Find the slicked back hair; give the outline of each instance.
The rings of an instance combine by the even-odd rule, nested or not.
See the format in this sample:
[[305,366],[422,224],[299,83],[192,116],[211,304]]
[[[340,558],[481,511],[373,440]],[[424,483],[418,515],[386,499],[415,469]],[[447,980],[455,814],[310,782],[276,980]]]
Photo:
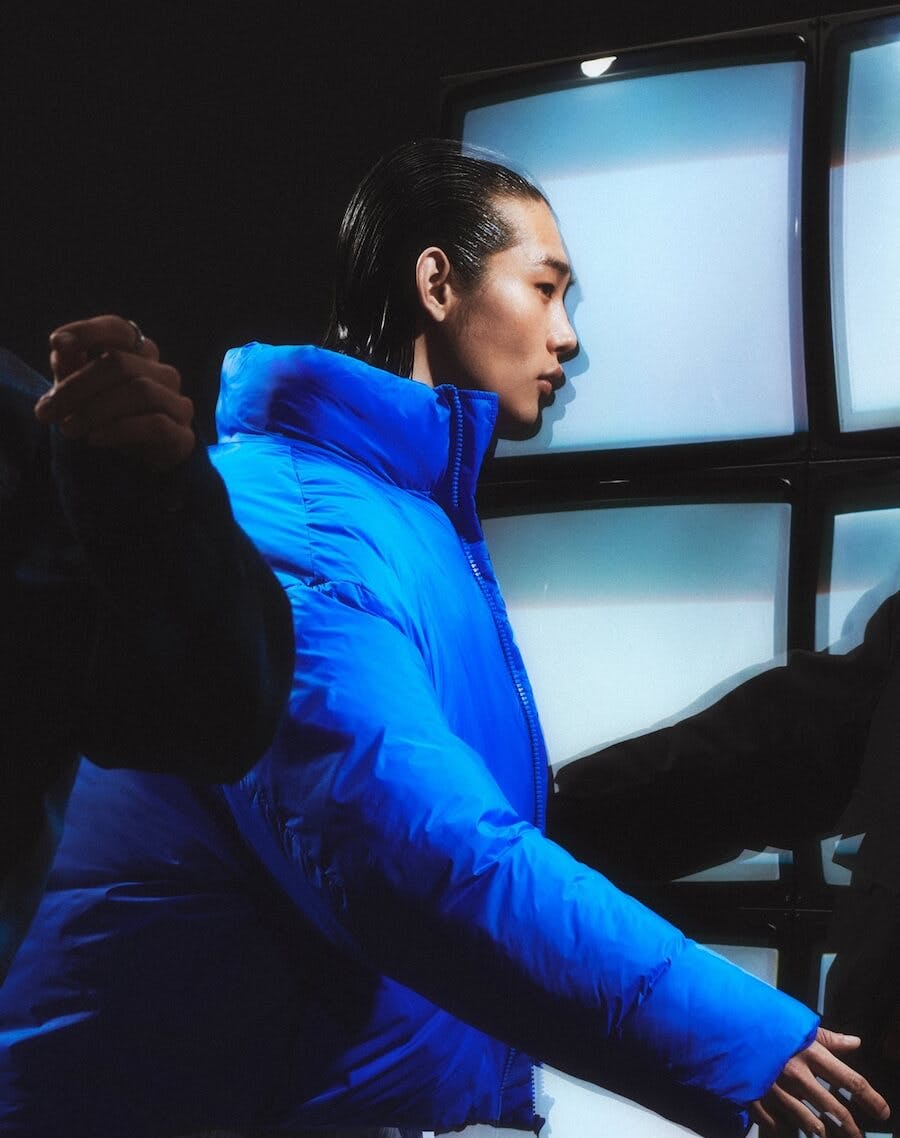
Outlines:
[[517,237],[497,208],[505,198],[546,201],[540,190],[527,179],[488,157],[463,152],[459,141],[428,139],[409,143],[383,157],[362,180],[346,210],[339,233],[333,308],[324,346],[404,376],[412,375],[414,343],[421,329],[421,316],[416,288],[415,267],[420,253],[431,245],[441,248],[449,259],[454,284],[464,291],[476,285],[485,270],[486,257],[510,247]]

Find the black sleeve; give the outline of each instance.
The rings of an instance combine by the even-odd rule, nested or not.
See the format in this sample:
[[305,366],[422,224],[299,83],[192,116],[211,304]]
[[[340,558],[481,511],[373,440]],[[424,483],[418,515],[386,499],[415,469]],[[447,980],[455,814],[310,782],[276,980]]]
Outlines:
[[165,474],[151,472],[114,452],[67,440],[54,430],[52,445],[53,473],[64,514],[86,558],[100,600],[98,622],[79,709],[78,746],[94,761],[105,766],[126,766],[178,774],[191,779],[229,781],[241,776],[269,745],[287,696],[293,665],[293,638],[289,607],[282,588],[232,516],[226,489],[200,443],[186,461]]
[[799,651],[790,654],[786,664],[756,675],[701,712],[668,727],[615,744],[565,766],[557,775],[558,792],[550,802],[549,835],[584,861],[621,880],[671,879],[737,855],[743,848],[790,847],[807,838],[833,833],[858,781],[874,712],[897,659],[900,628],[900,594],[888,597],[868,623],[862,644],[845,655]]

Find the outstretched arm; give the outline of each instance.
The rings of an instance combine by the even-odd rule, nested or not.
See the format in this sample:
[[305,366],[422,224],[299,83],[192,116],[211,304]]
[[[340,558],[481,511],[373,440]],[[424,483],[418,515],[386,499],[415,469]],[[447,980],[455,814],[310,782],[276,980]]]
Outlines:
[[620,880],[672,879],[737,855],[743,848],[788,847],[832,831],[849,801],[860,772],[872,718],[900,646],[895,630],[900,620],[900,593],[886,599],[868,623],[863,643],[847,654],[799,651],[790,654],[785,664],[752,677],[704,710],[673,725],[611,745],[564,766],[557,774],[558,793],[550,799],[548,822],[551,835],[575,855]]
[[480,755],[458,737],[447,722],[420,652],[390,620],[368,611],[358,593],[298,584],[289,589],[297,628],[298,656],[289,716],[270,754],[227,794],[239,827],[290,898],[338,945],[489,1034],[583,1078],[620,1090],[718,1135],[741,1133],[740,1111],[769,1087],[788,1058],[809,1042],[817,1026],[814,1014],[697,945],[550,841],[514,811]]
[[[794,652],[785,665],[753,677],[706,709],[667,728],[618,743],[563,768],[558,775],[559,793],[550,803],[550,832],[565,848],[620,880],[674,877],[733,856],[746,846],[788,845],[827,833],[839,822],[866,829],[865,820],[850,820],[846,811],[862,768],[873,717],[897,664],[900,593],[885,599],[867,625],[862,643],[846,654]],[[766,1135],[794,1138],[798,1127],[810,1134],[826,1134],[830,1125],[853,1137],[861,1133],[847,1107],[847,1094],[868,1120],[887,1118],[886,1102],[841,1058],[859,1047],[859,1039],[820,1029],[816,1041],[791,1059],[751,1113]]]

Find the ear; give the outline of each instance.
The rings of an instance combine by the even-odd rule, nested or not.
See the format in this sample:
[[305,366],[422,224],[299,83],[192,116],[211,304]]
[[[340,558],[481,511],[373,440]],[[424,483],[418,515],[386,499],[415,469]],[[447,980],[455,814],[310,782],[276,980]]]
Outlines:
[[416,288],[421,309],[436,322],[443,322],[454,306],[458,295],[452,281],[451,263],[442,249],[433,246],[427,248],[420,253],[416,265]]

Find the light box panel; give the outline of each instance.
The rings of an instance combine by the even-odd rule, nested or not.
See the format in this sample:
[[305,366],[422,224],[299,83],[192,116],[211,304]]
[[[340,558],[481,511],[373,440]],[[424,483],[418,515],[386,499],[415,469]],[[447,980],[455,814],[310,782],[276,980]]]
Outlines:
[[900,426],[900,382],[896,366],[900,353],[900,143],[900,16],[847,28],[846,41],[836,48],[837,103],[830,187],[830,235],[832,308],[839,422],[842,432]]
[[731,501],[590,508],[492,518],[484,522],[487,542],[532,683],[554,766],[694,709],[705,692],[717,697],[753,666],[765,666],[785,650],[790,508],[785,502]]
[[469,106],[461,115],[463,142],[493,149],[537,178],[557,213],[577,278],[569,306],[582,351],[567,367],[568,382],[544,417],[541,433],[526,443],[500,443],[499,456],[790,435],[806,428],[800,275],[802,128],[805,63],[797,58],[686,68],[676,54],[650,72],[624,69],[594,81],[572,79],[554,86],[535,78],[532,92],[501,98]]
[[827,569],[828,588],[817,593],[815,641],[817,649],[829,648],[833,652],[846,652],[861,642],[866,622],[884,598],[900,587],[900,505],[877,509],[860,509],[834,513],[830,548],[822,552]]

